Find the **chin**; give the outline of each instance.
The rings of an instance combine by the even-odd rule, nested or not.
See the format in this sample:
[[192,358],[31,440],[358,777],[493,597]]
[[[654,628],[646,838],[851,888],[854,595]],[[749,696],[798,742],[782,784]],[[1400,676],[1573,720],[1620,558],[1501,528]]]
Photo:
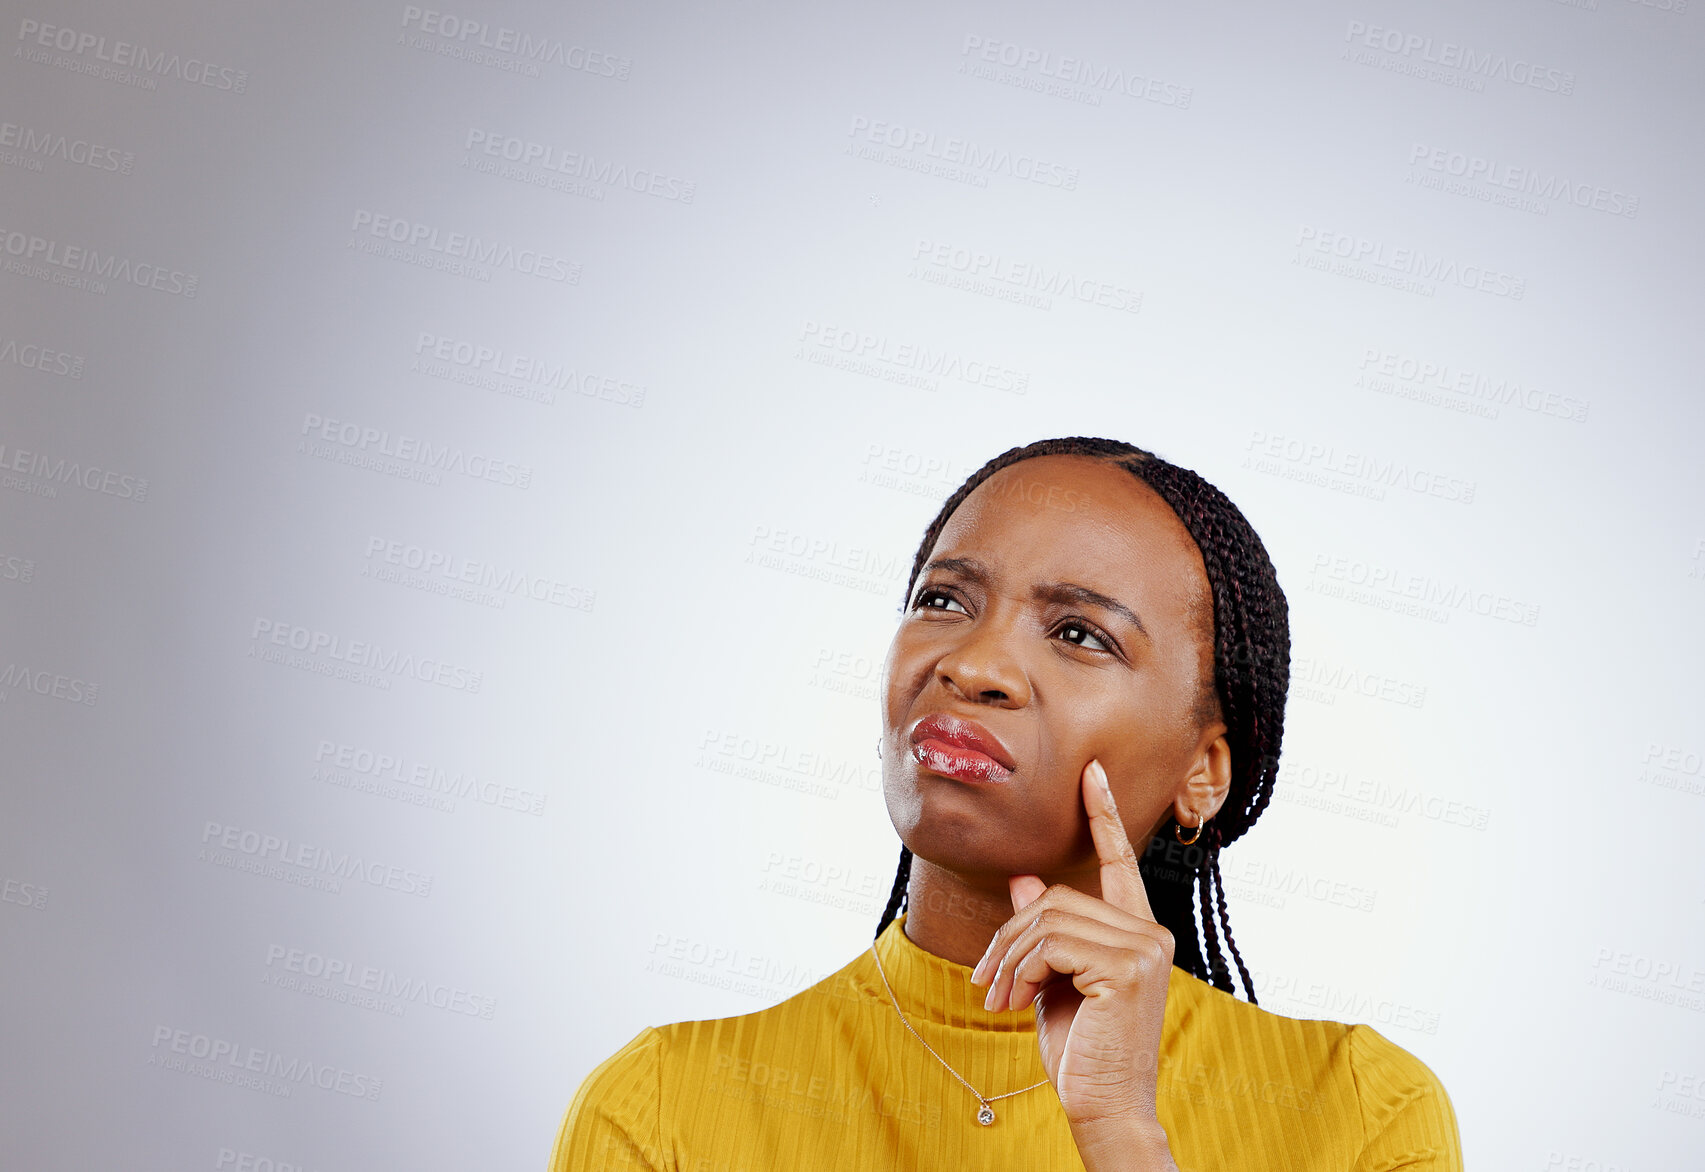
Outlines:
[[903,843],[920,859],[972,881],[1005,891],[1008,877],[1015,874],[1055,874],[1069,867],[1072,852],[1052,849],[1040,842],[1016,841],[1011,834],[984,822],[936,811],[906,825],[895,822]]

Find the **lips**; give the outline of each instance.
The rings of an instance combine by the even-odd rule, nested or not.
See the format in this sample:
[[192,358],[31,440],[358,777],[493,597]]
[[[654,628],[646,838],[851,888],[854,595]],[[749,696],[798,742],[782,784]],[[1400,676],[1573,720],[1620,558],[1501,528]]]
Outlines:
[[1017,767],[1011,754],[994,734],[976,722],[945,714],[935,714],[924,718],[915,725],[910,738],[914,760],[928,771],[959,780],[990,783],[1005,781]]

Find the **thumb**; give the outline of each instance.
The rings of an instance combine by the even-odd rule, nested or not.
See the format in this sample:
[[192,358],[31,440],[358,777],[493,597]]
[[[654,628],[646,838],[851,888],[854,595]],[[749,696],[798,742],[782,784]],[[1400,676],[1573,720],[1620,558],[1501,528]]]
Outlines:
[[1046,885],[1039,876],[1027,874],[1009,876],[1009,888],[1015,912],[1020,911],[1039,897],[1046,889]]

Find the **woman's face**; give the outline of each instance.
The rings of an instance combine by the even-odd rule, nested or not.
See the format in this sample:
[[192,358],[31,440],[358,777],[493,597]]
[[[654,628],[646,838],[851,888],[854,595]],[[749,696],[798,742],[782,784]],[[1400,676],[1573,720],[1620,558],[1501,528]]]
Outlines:
[[888,810],[902,841],[919,857],[975,881],[1001,885],[1010,874],[1034,873],[1055,880],[1094,869],[1095,859],[1080,791],[1080,772],[1093,757],[1105,766],[1128,833],[1139,851],[1177,802],[1201,810],[1203,791],[1185,785],[1226,752],[1217,716],[1204,727],[1199,702],[1204,684],[1211,688],[1211,595],[1199,550],[1168,505],[1127,470],[1085,456],[1046,456],[1011,464],[980,485],[951,517],[925,564],[890,649],[885,668],[884,777]]

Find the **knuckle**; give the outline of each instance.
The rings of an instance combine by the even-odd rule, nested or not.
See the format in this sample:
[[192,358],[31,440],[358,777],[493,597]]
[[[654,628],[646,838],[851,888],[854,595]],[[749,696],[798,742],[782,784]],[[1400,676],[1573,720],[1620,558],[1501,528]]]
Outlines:
[[1145,936],[1142,944],[1137,951],[1145,963],[1158,967],[1170,966],[1175,948],[1175,940],[1170,932],[1162,929],[1158,932]]

